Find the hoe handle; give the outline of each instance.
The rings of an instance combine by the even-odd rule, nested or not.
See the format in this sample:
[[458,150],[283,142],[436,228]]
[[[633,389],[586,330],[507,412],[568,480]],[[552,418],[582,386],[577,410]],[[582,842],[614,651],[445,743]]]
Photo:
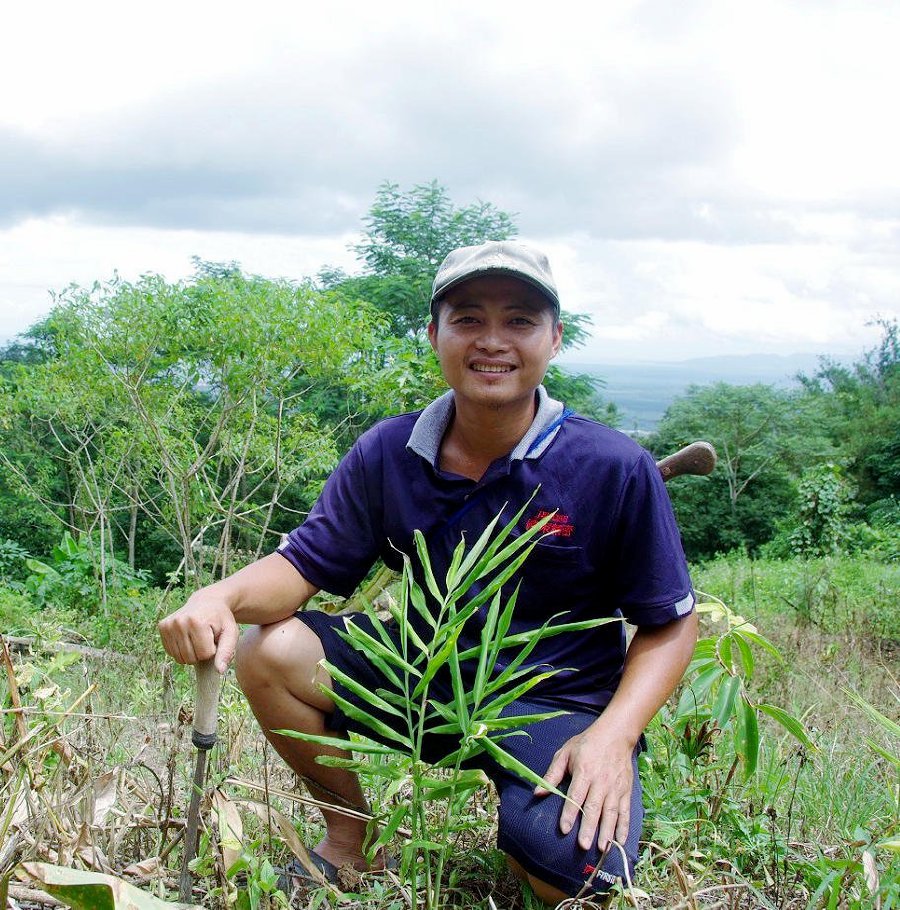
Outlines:
[[190,903],[192,887],[192,876],[189,866],[195,855],[196,849],[200,802],[204,787],[207,757],[216,740],[217,712],[221,677],[214,665],[213,658],[196,664],[196,694],[192,735],[192,742],[196,750],[193,780],[186,825],[182,866],[179,882],[179,898],[182,903]]
[[213,658],[196,664],[196,697],[194,715],[192,740],[195,747],[208,751],[215,743],[216,735],[218,704],[221,677],[214,665]]
[[710,443],[703,441],[696,441],[657,462],[657,466],[666,482],[674,477],[685,475],[708,475],[716,466],[717,456],[714,448]]

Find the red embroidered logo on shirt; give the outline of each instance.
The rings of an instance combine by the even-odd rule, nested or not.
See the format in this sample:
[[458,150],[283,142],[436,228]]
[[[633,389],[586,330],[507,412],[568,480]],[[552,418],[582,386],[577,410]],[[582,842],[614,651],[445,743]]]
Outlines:
[[547,510],[539,510],[535,516],[529,519],[526,523],[526,528],[530,529],[537,523],[551,515],[554,516],[543,526],[543,532],[547,534],[552,534],[564,537],[570,537],[574,531],[574,525],[570,523],[568,515],[557,512],[555,514]]

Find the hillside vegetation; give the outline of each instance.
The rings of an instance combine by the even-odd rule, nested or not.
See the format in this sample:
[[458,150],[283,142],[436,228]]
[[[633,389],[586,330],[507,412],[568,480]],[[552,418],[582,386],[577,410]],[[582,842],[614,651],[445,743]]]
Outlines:
[[[190,785],[192,674],[163,657],[155,624],[198,587],[270,551],[304,516],[336,462],[360,432],[385,415],[422,406],[443,388],[423,330],[430,276],[445,252],[459,244],[516,233],[511,217],[484,203],[455,208],[437,183],[402,191],[388,183],[377,194],[358,253],[366,269],[353,277],[332,270],[298,284],[244,275],[235,264],[198,263],[193,279],[172,283],[153,275],[64,291],[50,315],[0,354],[0,663],[0,906],[40,905],[39,886],[75,900],[53,876],[111,875],[140,887],[145,900],[175,900]],[[716,445],[720,464],[709,478],[682,478],[669,485],[702,605],[703,638],[682,687],[652,722],[643,758],[647,820],[639,878],[612,898],[614,907],[900,907],[900,743],[897,656],[900,639],[900,341],[896,322],[881,322],[881,342],[848,367],[824,360],[792,390],[766,385],[692,387],[670,407],[648,445],[659,457],[698,437]],[[344,896],[313,887],[303,906],[531,908],[538,905],[509,876],[495,847],[494,795],[472,776],[431,785],[401,756],[374,755],[367,771],[373,812],[385,826],[388,850],[405,857],[401,872],[343,881]],[[274,868],[317,838],[318,812],[266,745],[231,677],[227,677],[204,806],[193,898],[211,907],[283,907]],[[546,380],[551,393],[588,415],[615,423],[615,403],[602,400],[595,378],[552,369]],[[319,596],[322,609],[401,608],[405,583],[376,570],[352,602]],[[571,345],[586,337],[585,319],[569,316]]]

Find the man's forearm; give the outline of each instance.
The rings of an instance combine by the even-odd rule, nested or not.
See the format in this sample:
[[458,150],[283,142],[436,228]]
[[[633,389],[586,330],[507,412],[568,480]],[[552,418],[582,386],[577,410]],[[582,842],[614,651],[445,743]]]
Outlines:
[[698,622],[696,612],[660,627],[642,627],[637,630],[627,651],[622,679],[614,696],[597,723],[634,746],[646,726],[675,689],[692,657],[697,637]]
[[241,569],[232,575],[201,590],[196,595],[221,598],[228,606],[239,623],[265,625],[287,618],[319,590],[309,583],[281,554],[273,553]]

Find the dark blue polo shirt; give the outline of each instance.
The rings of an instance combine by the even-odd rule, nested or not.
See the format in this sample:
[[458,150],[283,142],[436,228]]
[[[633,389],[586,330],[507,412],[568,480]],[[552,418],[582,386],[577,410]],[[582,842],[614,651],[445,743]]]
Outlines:
[[[478,482],[439,469],[439,445],[453,413],[452,391],[419,412],[386,419],[364,434],[341,462],[303,525],[291,532],[279,550],[315,587],[349,597],[379,556],[390,568],[402,570],[402,553],[408,553],[417,567],[412,530],[425,534],[436,578],[443,579],[461,535],[473,542],[501,508],[508,520],[540,488],[520,521],[520,532],[545,513],[557,513],[545,529],[554,533],[542,540],[504,590],[508,594],[521,579],[511,633],[537,628],[553,615],[565,611],[564,622],[615,615],[637,625],[661,625],[691,612],[694,601],[680,538],[664,483],[651,456],[626,435],[566,411],[540,387],[535,422],[511,454],[495,461]],[[590,631],[549,637],[532,652],[529,663],[569,668],[541,684],[534,694],[601,708],[609,701],[620,680],[625,650],[624,630],[618,621]],[[479,645],[481,616],[474,616],[460,637],[460,650]]]

